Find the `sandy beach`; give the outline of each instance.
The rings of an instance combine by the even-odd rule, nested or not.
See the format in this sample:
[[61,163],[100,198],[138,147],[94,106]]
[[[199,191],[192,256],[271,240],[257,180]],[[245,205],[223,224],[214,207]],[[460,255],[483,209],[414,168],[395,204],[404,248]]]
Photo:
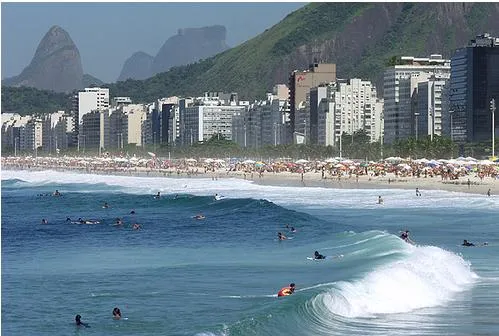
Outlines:
[[320,172],[309,171],[302,174],[290,172],[265,172],[261,175],[257,172],[229,171],[223,167],[205,173],[202,169],[180,170],[173,167],[165,169],[155,169],[139,167],[128,169],[91,169],[79,167],[54,167],[38,166],[20,167],[4,163],[1,168],[14,170],[25,169],[36,171],[49,170],[106,175],[139,176],[174,178],[200,178],[219,179],[236,178],[245,179],[261,185],[318,187],[344,189],[403,189],[414,190],[418,187],[421,192],[425,190],[443,190],[453,192],[480,194],[486,196],[490,188],[490,195],[495,195],[499,190],[499,179],[488,176],[481,178],[474,172],[454,180],[444,180],[439,176],[429,177],[397,176],[393,173],[387,173],[383,176],[356,175],[336,177],[328,176],[323,177]]

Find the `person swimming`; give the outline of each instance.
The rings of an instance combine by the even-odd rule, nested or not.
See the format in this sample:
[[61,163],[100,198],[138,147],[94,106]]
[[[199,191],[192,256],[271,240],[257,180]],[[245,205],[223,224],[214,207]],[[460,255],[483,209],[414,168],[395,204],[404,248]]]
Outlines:
[[157,195],[154,196],[155,199],[160,199],[161,197],[161,195],[159,191],[158,190]]
[[463,240],[463,242],[462,246],[467,246],[467,247],[471,246],[475,246],[476,245],[466,240]]
[[61,196],[61,194],[58,190],[55,190],[54,194],[53,192],[53,196]]
[[121,312],[119,308],[117,307],[116,306],[113,310],[112,315],[113,313],[113,319],[117,320],[121,319]]
[[287,238],[285,235],[280,232],[278,232],[278,239],[281,240],[286,240]]
[[315,251],[314,254],[314,259],[326,259],[326,256],[321,255],[318,251]]
[[201,214],[198,214],[193,217],[198,220],[205,219],[205,216]]
[[131,214],[135,214],[135,211],[133,210],[129,213]]
[[137,223],[133,224],[132,228],[133,230],[137,230],[141,229],[141,225]]
[[76,326],[81,327],[81,326],[84,327],[91,327],[88,324],[81,321],[81,314],[80,316],[79,314],[75,316],[75,322]]
[[291,233],[295,233],[297,230],[293,227],[291,227],[290,230]]
[[103,208],[109,208],[109,205],[106,201],[102,207]]
[[46,219],[42,219],[41,224],[48,224],[48,221]]
[[288,286],[284,287],[280,289],[277,295],[278,297],[287,296],[293,294],[295,290],[295,285],[296,284],[292,283]]

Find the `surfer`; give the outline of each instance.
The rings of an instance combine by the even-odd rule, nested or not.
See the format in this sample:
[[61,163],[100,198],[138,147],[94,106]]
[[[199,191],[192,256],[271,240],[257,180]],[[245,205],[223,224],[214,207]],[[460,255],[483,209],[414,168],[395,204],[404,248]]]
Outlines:
[[116,220],[115,225],[118,226],[123,225],[123,222],[121,218],[116,218]]
[[154,196],[155,199],[160,199],[161,197],[160,193],[158,190],[157,195]]
[[67,217],[66,220],[66,222],[71,222],[71,218],[69,217]]
[[197,220],[205,219],[205,216],[201,214],[198,214],[193,217]]
[[41,224],[48,224],[48,221],[46,219],[42,219]]
[[321,254],[317,251],[315,251],[314,254],[314,259],[326,259],[326,256],[325,256]]
[[288,238],[283,234],[280,232],[278,232],[278,239],[280,240],[284,240]]
[[54,190],[56,191],[53,193],[53,196],[57,196],[55,197],[60,196],[61,196],[60,192],[58,190]]
[[293,294],[295,290],[295,284],[293,283],[292,282],[289,286],[281,288],[278,293],[277,295],[278,297],[287,296]]
[[476,245],[472,243],[467,241],[468,240],[463,240],[463,242],[462,246],[467,246],[467,247],[471,246],[475,246]]
[[139,230],[141,227],[141,225],[137,223],[135,223],[134,225],[133,223],[132,229],[135,230]]
[[400,238],[406,242],[412,244],[413,244],[413,240],[412,242],[409,237],[409,232],[411,231],[407,230],[404,230],[406,231],[401,231],[401,233]]
[[119,308],[117,307],[116,306],[113,310],[112,315],[113,313],[113,319],[118,320],[121,318],[121,312]]
[[105,208],[109,208],[109,205],[106,201],[102,207]]
[[129,213],[133,215],[135,214],[135,211],[133,210]]
[[383,204],[383,200],[380,195],[379,197],[378,195],[378,202],[376,203],[381,204]]
[[295,233],[296,231],[297,230],[293,227],[291,227],[290,230],[291,233]]
[[75,316],[75,320],[76,326],[81,327],[81,326],[85,327],[89,327],[89,325],[88,324],[81,321],[81,314],[80,316],[79,314]]

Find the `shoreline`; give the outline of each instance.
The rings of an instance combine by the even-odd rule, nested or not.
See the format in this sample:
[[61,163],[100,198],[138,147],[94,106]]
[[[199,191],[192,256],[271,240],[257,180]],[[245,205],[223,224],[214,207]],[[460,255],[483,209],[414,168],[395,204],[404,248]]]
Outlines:
[[[338,178],[334,177],[323,178],[319,172],[308,172],[303,174],[303,181],[301,174],[288,172],[271,173],[267,172],[260,177],[258,173],[245,173],[241,171],[227,171],[223,169],[218,169],[214,172],[201,173],[177,172],[171,169],[155,169],[113,170],[92,170],[81,168],[41,167],[37,166],[25,167],[13,167],[9,165],[3,165],[2,169],[8,170],[41,171],[53,171],[71,173],[119,176],[149,177],[227,179],[233,178],[244,179],[260,185],[287,187],[302,187],[344,189],[398,189],[413,190],[417,188],[422,192],[426,190],[439,190],[466,193],[487,196],[488,189],[493,196],[499,188],[499,180],[489,177],[481,179],[477,176],[468,176],[461,179],[450,181],[443,181],[440,176],[432,177],[398,177],[391,173],[376,177],[365,175]],[[471,183],[468,185],[468,178]]]

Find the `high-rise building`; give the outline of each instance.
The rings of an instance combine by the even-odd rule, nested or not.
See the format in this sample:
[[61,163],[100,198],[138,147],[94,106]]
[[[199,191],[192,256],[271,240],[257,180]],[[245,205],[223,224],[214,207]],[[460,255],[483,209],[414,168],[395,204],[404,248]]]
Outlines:
[[290,129],[294,132],[298,132],[305,133],[303,128],[304,122],[297,112],[301,104],[303,107],[311,88],[319,86],[321,84],[328,84],[336,81],[336,64],[316,63],[310,65],[309,70],[301,71],[296,70],[291,73],[289,81],[289,95],[290,117]]
[[424,82],[418,83],[418,88],[416,106],[417,113],[416,113],[414,134],[416,134],[416,138],[422,138],[428,136],[432,139],[435,135],[439,136],[446,135],[444,128],[444,122],[445,114],[448,110],[444,93],[446,85],[447,85],[450,77],[450,73],[446,73],[438,75],[433,75]]
[[364,130],[369,137],[371,142],[379,141],[382,130],[382,112],[383,106],[377,98],[377,92],[375,86],[369,81],[354,78],[347,81],[341,80],[324,87],[325,92],[320,94],[317,99],[313,90],[311,90],[311,120],[315,123],[314,111],[316,108],[312,106],[318,105],[317,142],[318,144],[335,146],[339,145],[339,141],[341,134],[345,133],[352,134],[360,130]]
[[492,98],[499,100],[499,38],[492,37],[488,34],[478,35],[467,47],[456,50],[451,60],[451,71],[449,97],[449,110],[451,111],[452,131],[453,140],[461,143],[468,142],[478,142],[492,139],[492,120],[489,106]]
[[441,76],[450,73],[450,61],[442,58],[442,56],[434,54],[427,58],[401,57],[398,61],[399,64],[389,67],[384,74],[384,142],[391,143],[397,140],[404,139],[414,135],[415,124],[418,113],[416,102],[417,92],[419,83],[426,82],[432,75]]
[[101,111],[109,108],[109,88],[104,88],[95,87],[93,88],[85,88],[84,91],[78,92],[78,100],[77,98],[78,106],[78,119],[80,125],[82,121],[84,115],[93,111],[97,110]]

